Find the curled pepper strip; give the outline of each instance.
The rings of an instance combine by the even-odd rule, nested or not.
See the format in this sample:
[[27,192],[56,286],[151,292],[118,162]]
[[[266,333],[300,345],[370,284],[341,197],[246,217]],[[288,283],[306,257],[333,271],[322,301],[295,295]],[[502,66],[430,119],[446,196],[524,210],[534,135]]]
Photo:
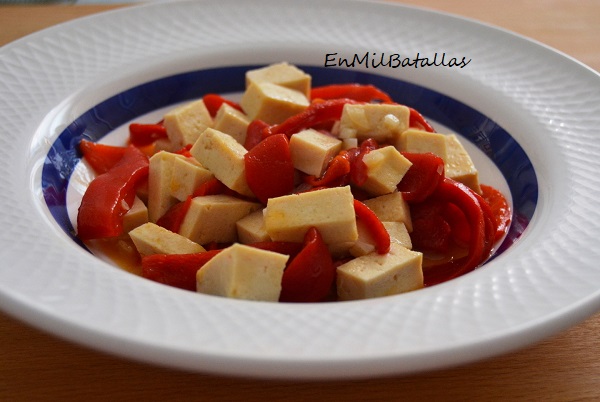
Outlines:
[[174,205],[161,217],[157,220],[156,224],[174,233],[178,233],[184,220],[186,215],[190,208],[192,200],[192,196],[188,196],[185,200]]
[[321,187],[325,186],[334,187],[343,183],[346,176],[350,173],[351,169],[350,155],[348,151],[343,150],[331,160],[324,174],[319,178],[312,175],[308,175],[304,177],[304,182],[314,187]]
[[237,110],[242,111],[242,109],[240,105],[221,96],[213,93],[208,93],[210,94],[205,94],[202,98],[205,105],[210,115],[214,118],[222,105],[226,104],[232,107]]
[[379,254],[385,254],[389,252],[391,244],[390,236],[383,224],[374,212],[365,204],[355,199],[354,202],[354,207],[357,217],[365,223],[365,225],[369,230],[376,244],[376,249]]
[[123,230],[123,217],[134,201],[136,185],[148,176],[149,166],[148,157],[137,148],[133,146],[129,146],[123,156],[115,166],[105,173],[98,176],[91,182],[83,196],[77,217],[78,236],[83,240],[113,237],[121,235]]
[[83,155],[83,156],[97,174],[101,174],[106,172],[112,168],[123,156],[127,150],[127,147],[114,146],[97,143],[83,139],[79,144],[79,148]]
[[284,134],[289,137],[294,134],[305,129],[313,127],[319,124],[340,119],[343,109],[346,104],[353,104],[362,103],[349,99],[342,98],[338,99],[334,99],[314,102],[306,109],[302,112],[290,117],[281,123],[265,129],[267,135],[280,134]]
[[387,93],[372,85],[365,85],[353,83],[347,84],[334,84],[312,88],[310,96],[311,96],[311,100],[318,99],[324,99],[322,100],[344,98],[351,99],[362,102],[376,102],[374,101],[390,103],[394,101],[391,98]]
[[409,108],[410,112],[409,119],[409,125],[410,127],[419,129],[434,133],[435,129],[427,122],[423,115],[413,108]]
[[469,225],[469,243],[468,256],[428,268],[424,271],[426,287],[437,284],[460,276],[473,270],[487,258],[492,248],[495,229],[491,220],[492,216],[488,206],[478,195],[465,185],[446,177],[439,185],[433,195],[441,200],[453,203],[463,211]]
[[404,200],[411,202],[418,202],[423,201],[431,195],[435,190],[444,177],[444,163],[443,159],[431,153],[414,153],[402,152],[402,155],[409,160],[412,164],[400,182],[397,186],[398,190],[402,193]]

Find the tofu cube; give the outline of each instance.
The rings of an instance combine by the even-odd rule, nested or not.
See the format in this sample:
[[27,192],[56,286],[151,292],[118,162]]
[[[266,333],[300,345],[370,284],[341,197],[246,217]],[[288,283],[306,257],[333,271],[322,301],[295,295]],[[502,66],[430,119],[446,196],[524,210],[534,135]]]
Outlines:
[[126,233],[148,222],[148,210],[146,206],[140,198],[136,196],[133,203],[131,207],[123,217],[123,232]]
[[478,194],[482,194],[479,181],[478,172],[471,158],[455,134],[446,135],[448,153],[445,165],[445,176],[460,182],[469,187]]
[[242,218],[236,222],[238,237],[239,241],[244,244],[249,244],[257,242],[270,241],[271,239],[266,230],[264,220],[263,209],[254,212]]
[[202,246],[180,235],[155,224],[149,222],[129,232],[129,234],[136,248],[142,257],[155,254],[187,254],[198,253],[206,251]]
[[438,156],[444,160],[444,163],[447,159],[447,144],[446,135],[438,133],[431,133],[426,131],[414,129],[408,129],[401,134],[399,138],[400,140],[395,143],[395,145],[398,150],[412,153],[432,153]]
[[362,186],[363,189],[375,196],[387,194],[396,191],[397,186],[412,164],[409,160],[402,155],[395,147],[390,145],[369,152],[363,157],[363,161],[367,167],[367,180]]
[[230,135],[239,143],[243,145],[245,143],[247,130],[250,120],[245,114],[229,105],[224,102],[219,109],[214,119],[214,123],[213,128],[217,130]]
[[422,254],[407,249],[396,243],[392,243],[389,253],[382,255],[375,253],[356,258],[338,267],[336,281],[339,300],[359,300],[394,295],[419,289],[423,287]]
[[409,204],[403,199],[402,194],[398,192],[388,194],[367,200],[363,201],[377,216],[382,222],[403,222],[409,232],[412,232],[412,222]]
[[176,154],[164,151],[160,151],[152,156],[149,161],[148,192],[148,212],[150,222],[155,222],[174,205],[179,201],[171,194],[171,184],[173,172],[174,160],[182,158],[186,158],[182,155]]
[[301,92],[268,82],[262,82],[250,85],[243,94],[240,104],[244,111],[251,120],[259,119],[271,124],[279,124],[288,118],[305,110],[309,105],[309,99]]
[[205,105],[203,100],[197,100],[180,106],[165,114],[164,119],[164,125],[166,129],[168,137],[171,142],[176,149],[182,148],[189,144],[194,144],[201,133],[207,128],[212,126],[213,122],[212,118]]
[[240,194],[251,197],[255,196],[248,186],[245,175],[245,166],[244,157],[247,152],[247,150],[231,136],[214,129],[208,128],[203,132],[190,150],[195,159],[214,174],[214,176],[229,188]]
[[262,68],[251,70],[246,73],[246,87],[250,87],[252,85],[267,82],[279,85],[303,93],[308,99],[310,95],[311,83],[311,76],[301,70],[297,67],[285,62],[274,64]]
[[282,241],[303,242],[305,233],[313,226],[318,229],[326,244],[335,244],[356,241],[358,237],[352,193],[349,186],[325,189],[269,199],[265,210],[264,217],[266,230],[273,241]]
[[379,142],[389,142],[400,136],[402,132],[409,128],[409,118],[410,112],[409,108],[403,105],[377,104],[367,104],[355,105],[349,104],[344,106],[339,126],[339,137],[343,139],[346,138],[358,138],[359,142],[369,138],[373,138]]
[[412,241],[409,233],[407,228],[405,224],[401,222],[382,222],[390,236],[391,243],[395,243],[400,245],[410,250],[412,249]]
[[338,154],[342,146],[342,142],[336,138],[322,133],[313,129],[307,129],[293,135],[290,140],[290,151],[293,165],[297,169],[307,174],[319,177],[323,174],[332,158]]
[[214,176],[209,170],[205,168],[194,158],[175,158],[173,161],[173,166],[171,180],[171,195],[180,201],[186,200],[188,196],[192,194],[196,188],[206,181],[211,180]]
[[261,204],[250,202],[234,197],[226,195],[212,195],[206,196],[195,197],[192,201],[189,209],[180,227],[179,234],[199,244],[206,244],[211,242],[224,243],[234,242],[238,240],[237,233],[236,222],[247,215],[261,208]]
[[280,298],[282,277],[289,256],[236,243],[220,252],[204,265],[196,274],[197,292],[207,294],[238,299],[277,302]]

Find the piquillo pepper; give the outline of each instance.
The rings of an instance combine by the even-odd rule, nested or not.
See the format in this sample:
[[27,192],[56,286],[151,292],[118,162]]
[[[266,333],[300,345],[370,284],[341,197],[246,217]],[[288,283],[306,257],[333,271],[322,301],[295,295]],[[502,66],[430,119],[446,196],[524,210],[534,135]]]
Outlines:
[[303,248],[287,266],[283,274],[280,301],[285,302],[316,302],[321,301],[326,298],[332,287],[335,277],[335,269],[331,255],[319,232],[316,228],[311,227],[305,235]]
[[350,99],[361,102],[379,102],[392,103],[393,101],[389,95],[380,89],[372,85],[365,85],[353,83],[347,84],[336,84],[317,87],[313,88],[310,95],[311,100],[320,99],[326,100],[343,98]]
[[167,133],[166,129],[161,120],[161,122],[154,124],[145,124],[133,123],[129,125],[130,141],[131,144],[137,147],[143,146],[151,144],[156,141],[163,138],[167,138]]
[[149,164],[148,157],[135,147],[129,146],[121,159],[108,171],[93,179],[83,196],[77,217],[77,226],[78,236],[84,240],[121,236],[123,228],[123,216],[130,208],[134,201],[136,185],[148,176]]

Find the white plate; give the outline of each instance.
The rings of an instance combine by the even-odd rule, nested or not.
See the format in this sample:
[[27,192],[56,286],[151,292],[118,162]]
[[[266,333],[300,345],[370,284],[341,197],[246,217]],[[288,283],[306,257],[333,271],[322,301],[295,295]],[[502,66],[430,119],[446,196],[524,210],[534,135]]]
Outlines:
[[[409,373],[469,362],[523,347],[579,322],[600,309],[599,216],[596,201],[599,197],[600,77],[595,72],[557,52],[513,34],[457,17],[396,5],[334,0],[302,1],[262,0],[254,2],[220,0],[146,5],[88,17],[36,33],[0,49],[0,145],[1,231],[0,308],[35,326],[93,348],[152,363],[213,373],[278,378],[344,378]],[[47,204],[52,189],[41,185],[47,153],[60,146],[59,135],[88,110],[131,88],[177,74],[227,66],[262,64],[284,60],[325,70],[326,53],[362,54],[442,55],[472,59],[466,67],[349,68],[345,70],[402,80],[481,113],[515,139],[533,165],[535,193],[525,204],[533,218],[518,241],[483,268],[445,284],[398,296],[358,302],[300,305],[237,301],[184,292],[141,279],[102,261],[78,246],[56,221]],[[126,109],[136,99],[120,98]],[[485,140],[488,125],[478,127]],[[67,166],[54,158],[59,172]],[[504,165],[506,172],[520,168]]]

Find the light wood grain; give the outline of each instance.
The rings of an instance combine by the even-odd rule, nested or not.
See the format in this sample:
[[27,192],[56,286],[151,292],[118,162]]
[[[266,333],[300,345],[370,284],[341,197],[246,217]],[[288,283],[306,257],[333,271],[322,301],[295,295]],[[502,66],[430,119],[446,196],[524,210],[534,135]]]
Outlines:
[[[310,381],[269,381],[224,377],[184,372],[142,364],[103,354],[51,336],[0,313],[0,401],[93,400],[239,400],[248,401],[283,400],[295,401],[320,400],[366,401],[371,400],[536,400],[553,401],[600,400],[600,314],[554,337],[524,350],[474,364],[412,376],[349,381],[314,382]],[[600,71],[600,1],[543,0],[518,2],[467,0],[451,2],[443,0],[408,0],[404,2],[449,12],[494,24],[532,38],[559,50]],[[121,6],[0,6],[0,46],[33,32],[78,17]]]

